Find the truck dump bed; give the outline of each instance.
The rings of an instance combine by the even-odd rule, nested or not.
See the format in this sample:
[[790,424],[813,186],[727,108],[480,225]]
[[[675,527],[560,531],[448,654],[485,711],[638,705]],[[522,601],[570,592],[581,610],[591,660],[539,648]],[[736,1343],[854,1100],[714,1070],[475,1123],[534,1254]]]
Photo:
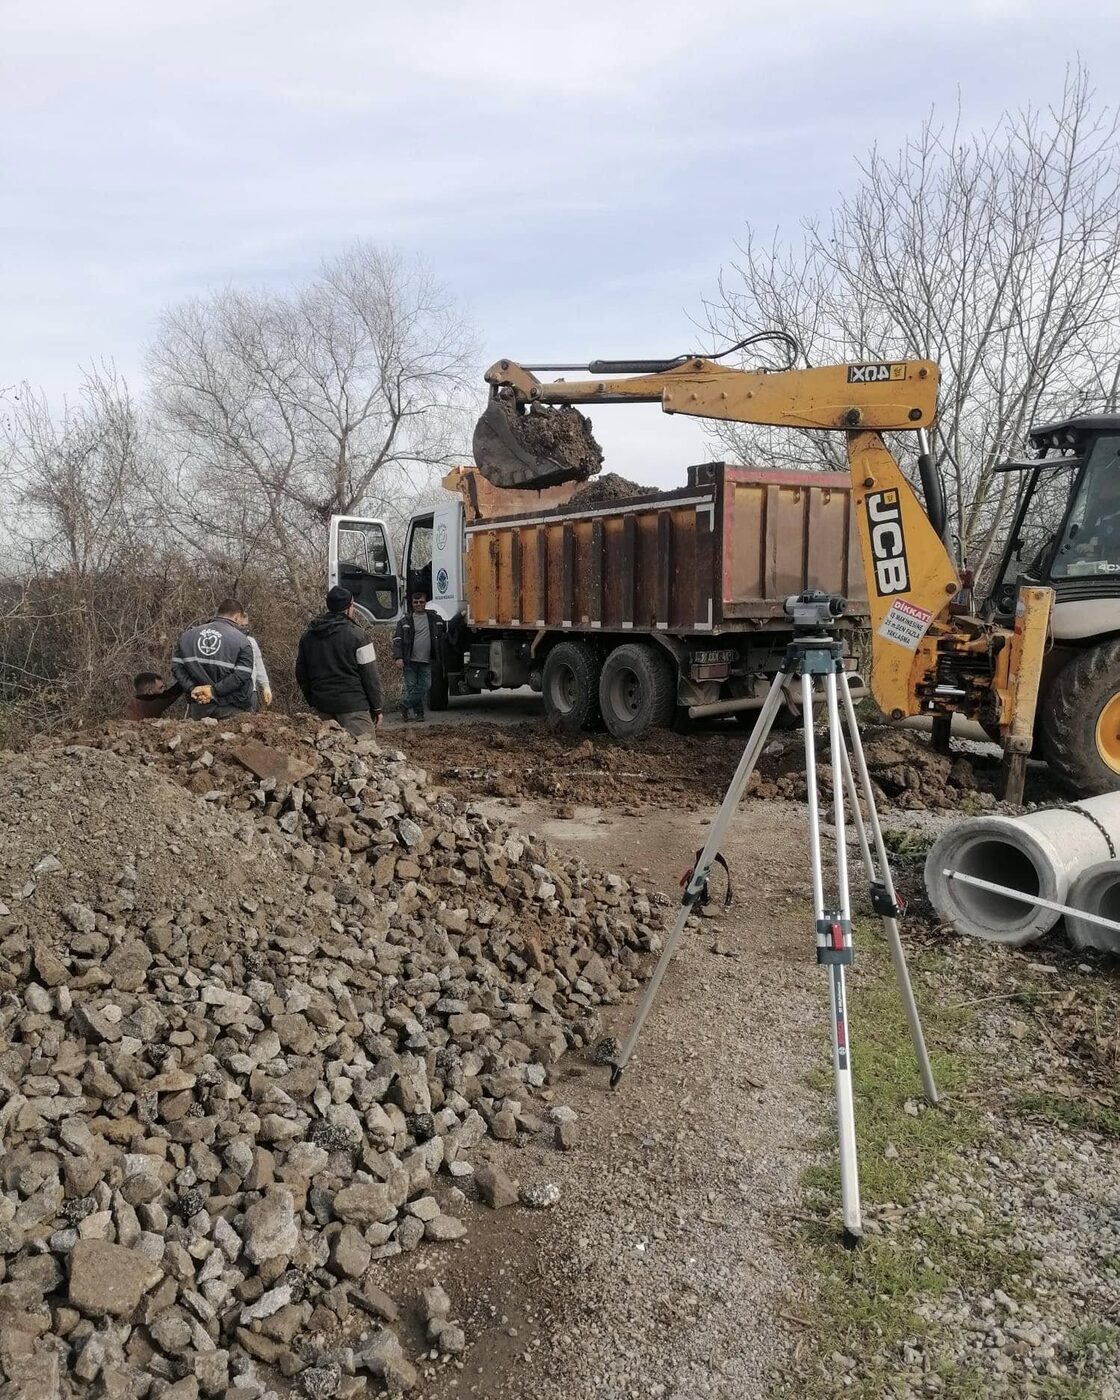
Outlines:
[[468,618],[473,626],[569,630],[707,632],[781,629],[785,598],[809,586],[845,595],[856,618],[866,620],[867,606],[847,473],[765,470],[714,463],[689,469],[689,485],[678,490],[581,508],[579,502],[537,512],[467,524]]

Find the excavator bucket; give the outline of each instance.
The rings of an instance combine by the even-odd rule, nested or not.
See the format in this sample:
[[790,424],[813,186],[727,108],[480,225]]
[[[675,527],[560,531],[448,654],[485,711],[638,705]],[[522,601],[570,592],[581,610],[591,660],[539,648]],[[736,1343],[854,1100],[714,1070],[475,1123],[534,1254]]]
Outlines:
[[602,469],[603,451],[591,433],[591,422],[573,406],[552,407],[534,404],[523,412],[512,398],[494,396],[476,426],[473,437],[473,456],[480,473],[491,483],[501,488],[540,489],[574,481],[582,481]]

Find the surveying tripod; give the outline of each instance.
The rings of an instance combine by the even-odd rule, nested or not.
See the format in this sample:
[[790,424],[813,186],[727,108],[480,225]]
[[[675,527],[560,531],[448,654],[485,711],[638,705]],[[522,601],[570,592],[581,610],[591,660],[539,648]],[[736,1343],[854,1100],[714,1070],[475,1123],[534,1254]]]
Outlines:
[[[811,589],[786,600],[785,611],[792,618],[794,633],[704,846],[687,878],[675,921],[620,1051],[612,1062],[611,1086],[618,1085],[695,904],[706,896],[709,871],[717,857],[737,807],[767,741],[788,683],[799,676],[801,685],[811,884],[817,962],[826,968],[829,981],[831,1039],[838,1127],[842,1215],[846,1242],[854,1243],[862,1234],[845,973],[853,958],[845,805],[845,792],[869,885],[871,907],[882,921],[927,1100],[934,1105],[938,1097],[898,931],[902,909],[896,896],[836,627],[846,607],[842,598]],[[825,901],[814,728],[814,686],[818,677],[823,685],[832,774],[835,851],[836,901],[828,907]],[[851,761],[841,728],[841,703],[851,751]],[[869,816],[865,825],[859,802],[861,793]]]

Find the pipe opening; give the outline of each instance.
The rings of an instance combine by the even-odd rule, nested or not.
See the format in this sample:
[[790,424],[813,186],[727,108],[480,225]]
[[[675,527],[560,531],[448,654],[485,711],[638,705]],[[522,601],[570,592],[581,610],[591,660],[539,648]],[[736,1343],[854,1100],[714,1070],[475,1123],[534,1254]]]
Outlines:
[[1114,879],[1104,884],[1096,898],[1089,903],[1088,910],[1098,914],[1104,918],[1120,923],[1120,879]]
[[[1039,872],[1028,854],[1003,838],[978,839],[964,846],[957,858],[956,867],[961,873],[1003,885],[1033,896],[1042,893]],[[952,885],[953,898],[965,917],[977,923],[996,928],[1017,928],[1034,915],[1035,911],[1031,906],[1005,896],[954,881]]]

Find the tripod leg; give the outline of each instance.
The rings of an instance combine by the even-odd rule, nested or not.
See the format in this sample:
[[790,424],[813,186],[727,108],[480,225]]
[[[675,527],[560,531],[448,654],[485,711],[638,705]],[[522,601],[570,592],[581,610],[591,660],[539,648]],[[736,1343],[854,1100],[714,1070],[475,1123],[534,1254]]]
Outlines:
[[[854,790],[855,785],[845,756],[846,776],[853,792],[852,803],[857,815],[857,831],[862,834],[861,847],[870,884],[881,886],[886,907],[897,910],[897,900],[888,858],[846,673],[840,672],[839,686],[853,759],[868,811],[868,818],[874,849],[874,861],[868,845]],[[940,1101],[910,980],[896,916],[887,912],[881,916],[897,983],[927,1101],[932,1105]]]
[[832,925],[832,949],[826,951],[829,980],[833,1062],[838,1128],[842,1215],[846,1236],[854,1241],[862,1232],[850,1041],[846,997],[845,964],[851,957],[851,928],[844,799],[843,750],[835,670],[824,677],[832,773],[838,908],[826,914],[823,907],[818,916],[818,948],[821,943],[822,925]]
[[709,870],[720,850],[749,778],[768,739],[776,714],[784,701],[783,688],[788,676],[780,671],[776,675],[720,808],[710,828],[707,840],[688,881],[675,919],[655,969],[644,992],[620,1052],[612,1065],[611,1084],[616,1086],[632,1055],[645,1020],[651,1009],[696,900],[703,891]]

